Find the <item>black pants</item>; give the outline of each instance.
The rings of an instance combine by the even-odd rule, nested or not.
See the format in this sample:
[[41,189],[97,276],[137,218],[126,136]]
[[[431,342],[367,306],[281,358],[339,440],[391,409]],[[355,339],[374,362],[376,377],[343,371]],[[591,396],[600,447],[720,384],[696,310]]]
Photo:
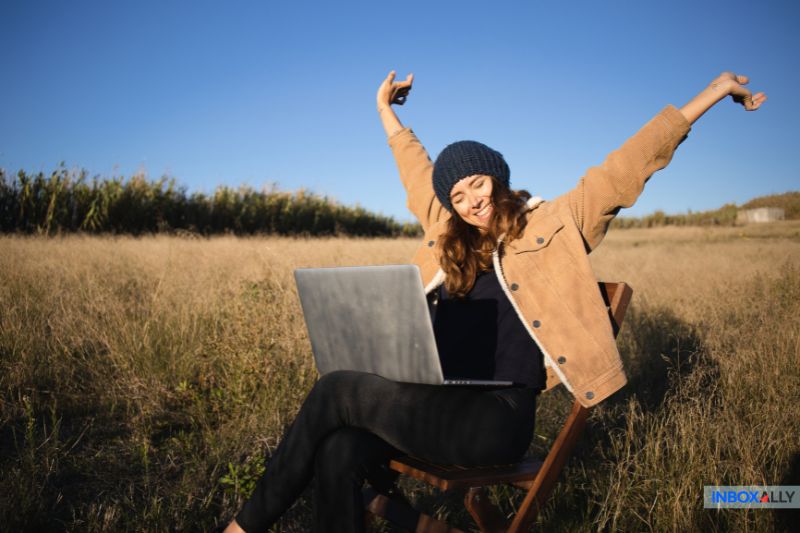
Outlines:
[[247,532],[264,531],[288,509],[313,478],[315,482],[315,524],[319,531],[364,531],[361,487],[369,472],[401,452],[434,462],[468,465],[502,464],[517,461],[527,450],[533,432],[536,391],[528,388],[486,389],[398,383],[370,374],[347,371],[326,374],[316,383],[268,464],[253,493],[235,519]]

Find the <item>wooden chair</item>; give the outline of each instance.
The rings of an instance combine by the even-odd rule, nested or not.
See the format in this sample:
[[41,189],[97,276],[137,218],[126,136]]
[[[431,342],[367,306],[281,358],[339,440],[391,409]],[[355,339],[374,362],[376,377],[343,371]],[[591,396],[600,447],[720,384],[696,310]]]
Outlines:
[[[544,461],[529,457],[517,464],[476,468],[467,468],[454,465],[438,465],[430,464],[408,456],[392,460],[389,465],[392,470],[428,483],[441,490],[466,489],[464,504],[481,531],[502,531],[519,532],[529,530],[552,492],[558,477],[584,428],[589,410],[576,400],[568,417]],[[397,498],[377,493],[374,489],[366,488],[364,492],[365,507],[369,514],[383,517],[409,531],[439,533],[460,531],[439,520],[415,510]],[[600,282],[600,290],[608,307],[614,335],[617,335],[632,295],[632,289],[624,283],[610,283]],[[502,484],[509,484],[528,491],[512,520],[507,519],[489,499],[485,487]]]

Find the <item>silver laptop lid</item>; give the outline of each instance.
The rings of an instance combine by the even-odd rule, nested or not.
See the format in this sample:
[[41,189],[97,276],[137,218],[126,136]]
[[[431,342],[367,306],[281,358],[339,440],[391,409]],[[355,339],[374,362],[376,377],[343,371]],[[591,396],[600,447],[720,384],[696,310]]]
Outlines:
[[432,327],[419,269],[416,265],[391,265],[383,266],[298,269],[295,274],[300,299],[317,367],[321,375],[336,370],[355,370],[377,374],[395,381],[432,384],[442,384],[443,378]]

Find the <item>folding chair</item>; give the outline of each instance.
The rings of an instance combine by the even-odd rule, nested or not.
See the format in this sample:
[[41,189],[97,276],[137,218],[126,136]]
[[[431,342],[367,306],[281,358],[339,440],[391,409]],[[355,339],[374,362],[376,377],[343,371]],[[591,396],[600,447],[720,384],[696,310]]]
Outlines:
[[[481,531],[500,531],[519,532],[529,530],[549,497],[562,470],[584,428],[589,411],[576,400],[568,417],[544,461],[529,457],[517,464],[474,468],[468,468],[455,465],[435,465],[407,456],[392,460],[389,466],[392,470],[428,483],[441,490],[466,489],[464,504]],[[410,531],[435,533],[442,532],[461,532],[441,521],[413,509],[398,499],[381,494],[367,487],[364,491],[365,508],[369,514],[382,517]],[[609,315],[615,336],[617,335],[632,295],[632,289],[625,283],[612,283],[600,282],[600,289],[609,311]],[[507,519],[488,497],[485,487],[509,483],[528,492],[512,520]],[[554,378],[548,368],[548,380]]]

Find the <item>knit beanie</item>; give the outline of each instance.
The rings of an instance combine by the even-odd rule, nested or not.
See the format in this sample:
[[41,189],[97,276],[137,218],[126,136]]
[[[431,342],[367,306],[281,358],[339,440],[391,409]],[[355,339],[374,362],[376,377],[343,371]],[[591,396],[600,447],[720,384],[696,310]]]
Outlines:
[[452,188],[457,182],[466,177],[479,174],[492,176],[508,188],[510,180],[510,170],[502,155],[484,144],[474,141],[465,140],[456,142],[449,145],[438,155],[434,164],[433,177],[433,186],[437,197],[443,206],[449,211],[453,211],[450,195]]

